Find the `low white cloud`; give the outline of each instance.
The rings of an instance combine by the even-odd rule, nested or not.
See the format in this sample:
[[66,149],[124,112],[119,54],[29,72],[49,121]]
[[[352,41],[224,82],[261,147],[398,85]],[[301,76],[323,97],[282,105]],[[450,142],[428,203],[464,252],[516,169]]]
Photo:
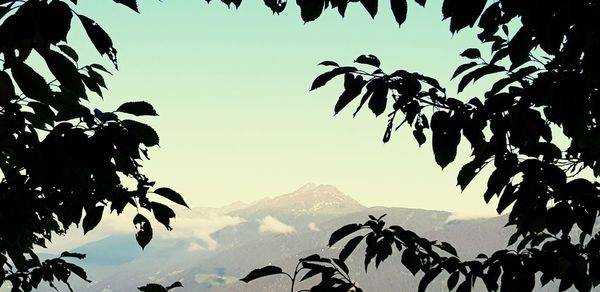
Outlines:
[[[217,211],[212,211],[194,212],[188,209],[177,209],[175,207],[177,216],[171,223],[173,230],[168,232],[158,221],[155,221],[151,213],[143,213],[151,222],[154,230],[155,238],[171,238],[176,239],[181,238],[192,239],[196,239],[195,245],[188,247],[188,251],[212,250],[218,247],[218,243],[211,237],[211,234],[224,228],[237,225],[245,221],[245,220],[239,217],[225,215]],[[119,216],[105,212],[101,223],[93,230],[89,232],[84,236],[83,231],[72,226],[68,231],[66,236],[60,236],[54,235],[52,243],[48,244],[48,249],[40,249],[39,252],[50,253],[59,253],[66,250],[71,250],[87,243],[93,242],[114,235],[131,234],[133,242],[136,230],[132,222],[133,217],[136,215],[135,210],[128,210]]]
[[316,232],[320,231],[320,230],[316,224],[317,223],[312,222],[311,221],[308,225],[309,230]]
[[264,233],[286,234],[295,232],[295,228],[282,222],[271,216],[267,216],[260,220],[259,221],[260,225],[259,228],[259,232]]
[[216,212],[206,212],[199,216],[182,216],[173,220],[172,224],[173,230],[168,231],[163,228],[159,228],[159,232],[156,234],[161,238],[165,238],[176,239],[180,238],[189,239],[196,239],[202,242],[189,247],[187,251],[198,251],[202,249],[213,250],[218,247],[218,243],[211,236],[213,233],[230,226],[235,226],[245,221],[244,219],[239,217],[226,215]]
[[446,222],[449,222],[455,220],[472,220],[479,219],[492,218],[497,216],[499,215],[488,212],[457,212],[459,213],[454,213],[450,214],[448,218],[447,217]]

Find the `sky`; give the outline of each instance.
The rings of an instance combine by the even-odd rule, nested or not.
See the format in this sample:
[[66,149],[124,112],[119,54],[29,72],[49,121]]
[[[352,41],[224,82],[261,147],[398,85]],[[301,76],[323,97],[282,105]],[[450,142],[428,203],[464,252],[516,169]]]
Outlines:
[[[328,68],[316,65],[326,59],[349,65],[360,54],[374,54],[380,58],[385,71],[400,69],[422,73],[436,78],[454,94],[456,82],[449,83],[455,67],[468,61],[458,55],[468,47],[483,47],[475,40],[476,28],[453,35],[448,31],[448,22],[442,22],[441,1],[428,1],[426,9],[409,2],[408,20],[399,29],[386,1],[381,1],[378,15],[373,20],[359,3],[351,3],[343,20],[336,11],[327,9],[317,21],[305,24],[300,18],[299,9],[292,0],[282,15],[275,15],[259,1],[244,1],[238,11],[215,0],[209,4],[200,0],[170,0],[166,1],[140,1],[140,15],[123,6],[105,1],[80,1],[77,11],[94,19],[110,34],[118,52],[119,70],[106,80],[109,88],[104,100],[92,99],[92,105],[104,111],[112,111],[125,101],[145,100],[153,104],[160,116],[141,119],[157,129],[161,139],[160,146],[150,150],[151,160],[143,162],[144,172],[161,186],[168,186],[180,192],[191,206],[222,206],[238,200],[251,202],[262,198],[291,192],[308,182],[334,185],[366,206],[395,206],[442,210],[473,214],[492,214],[496,205],[486,205],[482,197],[487,177],[481,174],[462,194],[456,183],[456,174],[471,153],[466,142],[460,147],[457,161],[442,171],[435,163],[430,142],[420,148],[407,127],[395,132],[389,144],[381,142],[387,121],[384,116],[377,118],[366,109],[353,119],[354,103],[335,117],[332,110],[343,87],[339,79],[316,91],[309,92],[312,80]],[[96,52],[75,19],[67,42],[79,52],[81,64],[97,61],[109,67],[110,62]],[[485,80],[457,97],[464,100],[480,94],[486,86]]]

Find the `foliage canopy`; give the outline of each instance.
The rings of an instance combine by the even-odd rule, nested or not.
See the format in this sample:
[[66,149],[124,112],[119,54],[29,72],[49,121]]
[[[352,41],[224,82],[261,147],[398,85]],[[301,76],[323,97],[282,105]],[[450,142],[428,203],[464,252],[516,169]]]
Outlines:
[[[448,289],[469,292],[479,278],[490,291],[533,290],[538,278],[541,285],[560,279],[560,291],[573,286],[583,292],[600,285],[600,235],[595,227],[600,208],[600,150],[600,101],[600,3],[588,1],[444,0],[441,10],[453,34],[476,25],[481,32],[476,36],[491,53],[468,47],[461,55],[470,61],[454,70],[454,78],[460,77],[458,92],[484,77],[496,78],[494,84],[481,96],[466,100],[451,96],[438,81],[424,74],[397,70],[385,73],[377,56],[363,55],[356,59],[357,66],[340,66],[331,60],[321,63],[331,69],[316,78],[311,89],[318,89],[337,76],[344,78],[344,88],[333,110],[338,113],[358,99],[357,113],[365,106],[377,116],[387,112],[388,123],[383,140],[388,141],[397,127],[410,126],[420,146],[430,139],[435,160],[443,169],[455,160],[460,142],[466,140],[472,150],[472,159],[459,171],[457,183],[463,190],[486,166],[493,169],[483,198],[487,202],[497,195],[499,213],[510,209],[509,224],[517,227],[505,250],[463,261],[449,243],[428,240],[398,226],[387,227],[381,218],[372,217],[363,224],[348,224],[332,234],[329,246],[360,231],[346,243],[338,258],[328,259],[313,255],[302,259],[290,279],[294,284],[301,269],[307,271],[303,279],[321,274],[321,281],[310,291],[347,291],[354,286],[344,262],[361,241],[366,243],[365,270],[374,259],[376,267],[396,252],[411,273],[424,272],[419,291],[444,271],[449,274]],[[173,210],[147,196],[152,193],[186,206],[181,196],[169,188],[153,189],[155,184],[140,172],[141,160],[147,158],[147,148],[158,145],[159,137],[150,126],[121,116],[157,115],[153,107],[145,102],[127,102],[111,113],[88,109],[82,102],[92,93],[102,96],[106,85],[102,76],[110,72],[98,64],[80,66],[77,52],[65,43],[74,18],[78,19],[96,49],[117,67],[117,52],[109,35],[92,19],[74,11],[78,1],[42,0],[0,1],[0,52],[3,57],[0,78],[0,164],[3,176],[0,186],[0,222],[11,222],[0,227],[0,283],[11,282],[14,291],[30,291],[44,281],[53,286],[56,280],[67,283],[71,274],[87,279],[85,271],[64,258],[83,258],[81,254],[63,253],[60,258],[40,261],[33,246],[42,246],[56,234],[64,234],[72,224],[80,224],[87,233],[100,223],[105,208],[120,214],[127,205],[150,213],[169,230]],[[350,2],[358,2],[374,18],[378,11],[378,0],[297,0],[304,22],[316,20],[329,7],[343,16]],[[135,237],[142,248],[153,238],[149,219],[139,211],[132,221],[139,230]],[[399,26],[407,19],[407,0],[391,0],[391,10]],[[250,281],[267,275],[284,273],[280,268],[271,266],[253,271],[241,280]],[[51,75],[45,77],[27,63],[32,53],[41,56]],[[267,0],[263,1],[275,14],[284,11],[287,1]],[[163,291],[181,286],[177,282],[167,288],[151,283],[139,289],[143,291]],[[136,0],[114,0],[137,12]],[[221,0],[228,5],[241,6],[241,0]],[[418,5],[425,6],[426,0],[414,0]],[[557,134],[567,143],[557,143]]]
[[[52,1],[29,0],[25,1],[0,1],[0,48],[2,68],[0,75],[0,168],[2,172],[0,189],[0,286],[10,282],[13,291],[32,291],[43,281],[54,287],[56,282],[63,282],[71,290],[68,279],[73,274],[87,281],[84,269],[66,260],[70,258],[83,259],[85,255],[65,252],[59,258],[42,261],[33,249],[44,246],[55,236],[65,234],[73,224],[81,226],[85,234],[98,225],[106,211],[121,213],[128,206],[137,210],[133,223],[137,229],[135,238],[143,249],[152,238],[152,226],[143,209],[168,229],[175,214],[168,206],[155,201],[159,195],[175,203],[187,206],[180,194],[168,188],[154,188],[154,183],[142,173],[140,168],[143,158],[148,159],[147,148],[159,145],[159,136],[149,125],[127,118],[131,116],[157,116],[156,110],[144,101],[125,103],[113,112],[103,112],[97,109],[90,109],[83,103],[94,95],[102,97],[106,86],[103,75],[111,73],[100,64],[81,65],[76,50],[65,44],[72,25],[82,25],[90,40],[101,55],[107,55],[117,69],[117,52],[108,34],[92,19],[75,11],[77,1]],[[42,68],[33,69],[29,63],[33,53],[42,58],[50,74],[44,77]],[[136,11],[136,1],[114,0]]]

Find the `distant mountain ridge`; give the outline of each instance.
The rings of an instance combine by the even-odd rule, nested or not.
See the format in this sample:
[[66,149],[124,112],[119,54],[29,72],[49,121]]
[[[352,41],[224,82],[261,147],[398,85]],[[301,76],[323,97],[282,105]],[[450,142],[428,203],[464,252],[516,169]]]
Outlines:
[[[448,241],[454,244],[462,255],[473,258],[478,250],[489,251],[504,247],[511,230],[503,228],[507,217],[485,218],[470,220],[449,220],[452,214],[448,212],[405,208],[366,207],[331,185],[320,185],[309,183],[290,193],[249,203],[237,202],[221,208],[208,208],[176,209],[179,221],[202,222],[209,220],[233,220],[237,223],[227,225],[210,234],[210,239],[217,244],[214,249],[206,249],[201,241],[206,239],[194,237],[155,238],[146,249],[133,254],[114,254],[114,264],[106,263],[110,256],[98,259],[113,249],[131,250],[137,243],[129,236],[115,236],[83,246],[78,249],[89,253],[91,257],[83,263],[96,281],[91,285],[81,285],[75,291],[109,292],[114,291],[134,291],[139,285],[150,282],[166,284],[181,280],[185,287],[182,291],[238,292],[251,291],[278,292],[289,289],[284,279],[275,277],[246,284],[237,281],[252,269],[272,263],[292,270],[298,258],[314,253],[336,256],[341,245],[328,250],[326,243],[331,232],[346,224],[364,222],[370,214],[377,216],[387,213],[386,222],[405,227],[430,238]],[[366,291],[415,291],[418,281],[394,259],[365,276],[362,264],[363,248],[359,247],[355,255],[351,256],[348,263],[356,279]],[[443,290],[443,278],[432,286]],[[269,224],[278,225],[268,230]],[[174,232],[180,231],[176,225]]]

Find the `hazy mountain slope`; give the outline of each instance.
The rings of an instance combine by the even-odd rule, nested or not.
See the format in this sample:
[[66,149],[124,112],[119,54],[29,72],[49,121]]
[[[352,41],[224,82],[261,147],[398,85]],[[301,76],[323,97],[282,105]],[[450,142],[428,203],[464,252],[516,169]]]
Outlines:
[[[448,241],[454,244],[462,256],[472,257],[481,251],[488,252],[504,247],[510,231],[503,228],[507,217],[467,220],[452,220],[449,212],[401,208],[388,208],[382,207],[366,208],[332,186],[308,184],[292,193],[265,199],[251,204],[237,203],[221,209],[207,208],[195,208],[182,214],[179,220],[201,221],[205,218],[223,218],[213,214],[230,218],[241,218],[240,223],[221,228],[209,236],[218,244],[211,250],[198,245],[198,237],[155,238],[145,251],[139,251],[131,237],[114,237],[83,246],[78,250],[90,253],[88,265],[90,272],[98,281],[80,291],[134,291],[137,286],[149,282],[168,284],[174,281],[182,281],[186,287],[181,291],[285,291],[289,284],[285,279],[275,277],[245,285],[237,280],[253,269],[272,263],[292,270],[299,258],[315,253],[336,257],[342,244],[329,249],[325,246],[331,232],[346,224],[365,221],[369,215],[379,216],[386,213],[385,221],[415,231],[428,238]],[[415,291],[418,281],[403,268],[397,257],[385,263],[376,271],[373,265],[366,276],[363,265],[364,247],[359,247],[355,255],[350,258],[349,266],[354,273],[354,279],[367,291]],[[442,278],[431,286],[440,289],[444,283]],[[112,267],[113,273],[105,273],[108,267]],[[102,273],[95,273],[98,268],[103,268]]]

